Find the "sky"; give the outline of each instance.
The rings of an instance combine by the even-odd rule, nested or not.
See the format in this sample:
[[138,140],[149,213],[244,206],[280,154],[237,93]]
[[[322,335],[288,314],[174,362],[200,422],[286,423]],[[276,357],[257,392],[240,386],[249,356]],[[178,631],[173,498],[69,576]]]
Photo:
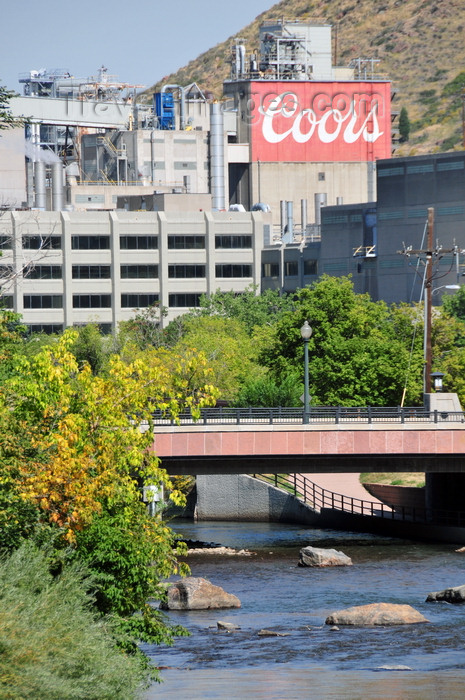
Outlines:
[[125,83],[149,86],[183,66],[203,52],[237,33],[260,14],[274,5],[274,0],[234,0],[228,3],[217,0],[139,0],[133,3],[120,0],[80,0],[74,3],[67,0],[44,0],[38,3],[31,0],[16,1],[8,4],[8,11],[3,18],[0,48],[0,83],[22,94],[23,88],[18,81],[18,74],[41,69],[63,69],[80,78],[95,76],[103,64],[108,70],[108,75],[113,75]]

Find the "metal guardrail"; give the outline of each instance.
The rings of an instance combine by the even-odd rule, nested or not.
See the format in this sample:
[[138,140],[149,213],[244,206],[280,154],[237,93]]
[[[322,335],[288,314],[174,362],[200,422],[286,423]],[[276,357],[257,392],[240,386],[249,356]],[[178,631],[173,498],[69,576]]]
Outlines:
[[[415,423],[465,423],[465,412],[458,412],[428,411],[421,407],[336,407],[316,406],[310,408],[308,423],[313,424],[342,424],[346,423],[359,424],[390,423],[394,424]],[[181,413],[176,420],[160,412],[154,412],[153,417],[155,425],[183,425],[202,424],[206,425],[283,424],[297,424],[303,422],[303,409],[299,407],[290,408],[286,407],[262,408],[253,407],[242,408],[218,407],[202,409],[199,420],[193,420],[191,413]]]
[[284,490],[298,498],[315,510],[329,509],[354,515],[372,517],[414,523],[455,527],[465,527],[465,511],[459,511],[392,505],[355,498],[336,493],[322,488],[300,474],[277,475],[254,475],[253,476]]

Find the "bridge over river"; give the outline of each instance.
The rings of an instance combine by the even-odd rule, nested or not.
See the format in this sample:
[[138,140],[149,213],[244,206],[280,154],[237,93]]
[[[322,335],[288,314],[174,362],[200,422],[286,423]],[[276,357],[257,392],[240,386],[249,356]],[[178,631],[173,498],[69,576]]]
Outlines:
[[465,415],[463,411],[430,411],[423,408],[378,408],[312,407],[308,424],[302,422],[302,410],[295,409],[204,409],[198,422],[189,415],[182,415],[176,425],[161,415],[155,415],[154,449],[161,458],[163,467],[172,475],[295,474],[382,472],[425,472],[425,508],[437,511],[464,511],[465,477]]
[[189,415],[182,415],[178,425],[160,416],[155,416],[155,449],[168,473],[180,475],[258,473],[379,472],[465,473],[465,417],[462,411],[446,412],[399,408],[340,408],[322,407],[311,411],[309,424],[302,424],[302,412],[296,409],[208,409],[203,411],[200,420],[195,423]]

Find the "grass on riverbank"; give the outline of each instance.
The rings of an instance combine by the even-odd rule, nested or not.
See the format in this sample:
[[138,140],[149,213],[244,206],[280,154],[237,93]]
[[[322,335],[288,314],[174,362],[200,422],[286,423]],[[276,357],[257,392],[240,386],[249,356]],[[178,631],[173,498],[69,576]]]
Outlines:
[[425,474],[422,472],[417,473],[411,472],[405,472],[386,473],[377,472],[373,473],[361,473],[360,478],[361,484],[370,483],[416,487],[423,487],[425,484]]

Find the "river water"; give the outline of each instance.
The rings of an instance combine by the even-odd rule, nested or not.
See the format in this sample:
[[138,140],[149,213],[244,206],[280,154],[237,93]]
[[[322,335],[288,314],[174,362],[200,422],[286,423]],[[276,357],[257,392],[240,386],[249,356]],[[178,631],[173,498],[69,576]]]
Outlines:
[[[430,545],[382,538],[376,536],[270,523],[249,523],[173,521],[172,528],[185,538],[256,551],[253,557],[230,557],[205,554],[188,558],[192,576],[204,577],[240,598],[241,609],[204,611],[170,611],[169,620],[187,627],[191,637],[177,639],[172,648],[145,646],[144,650],[162,671],[163,683],[154,685],[146,694],[146,700],[162,699],[287,700],[310,698],[342,700],[374,699],[457,700],[465,697],[465,606],[424,602],[428,593],[465,583],[465,553],[457,553],[453,544]],[[408,603],[430,619],[430,624],[380,628],[341,628],[336,632],[323,623],[328,614],[342,608],[376,602]],[[318,569],[298,567],[299,549],[307,545],[334,547],[351,556],[354,566]],[[231,633],[217,631],[217,620],[232,622],[241,629]],[[261,637],[256,633],[263,628],[281,633],[286,636]],[[386,670],[385,666],[409,668]]]

